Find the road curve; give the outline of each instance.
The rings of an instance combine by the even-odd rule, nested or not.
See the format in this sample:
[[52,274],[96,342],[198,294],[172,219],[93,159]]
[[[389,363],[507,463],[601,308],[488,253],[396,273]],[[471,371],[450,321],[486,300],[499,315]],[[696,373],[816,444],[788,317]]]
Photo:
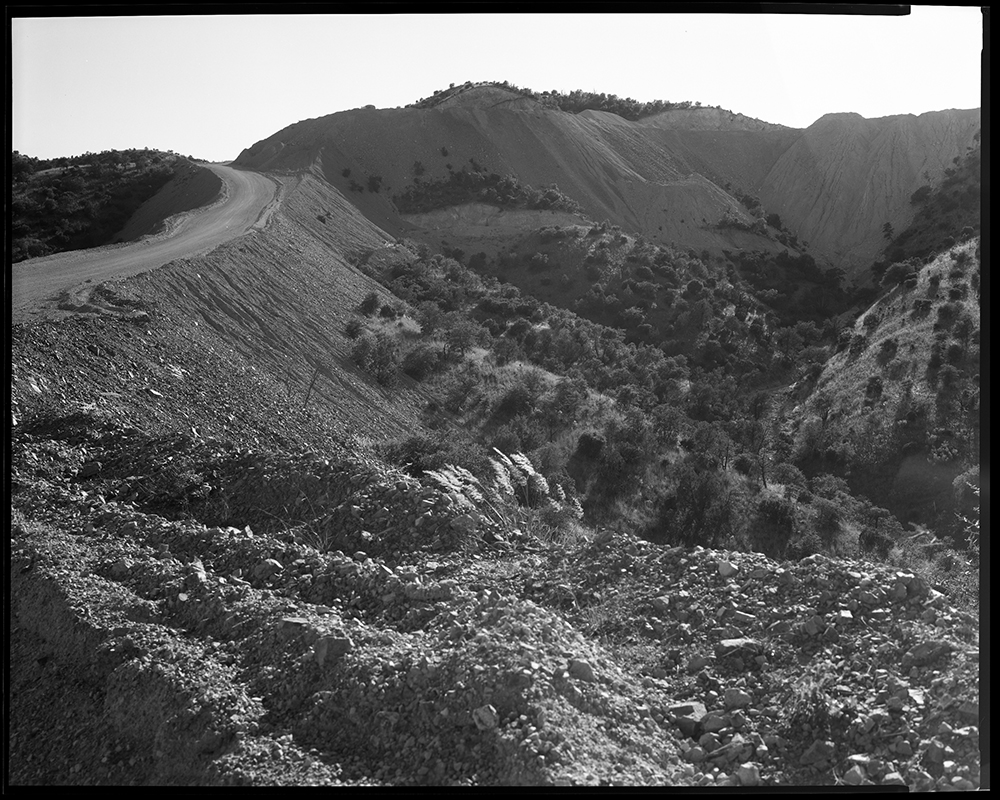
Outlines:
[[263,227],[276,202],[276,183],[259,173],[242,171],[216,164],[207,164],[224,181],[224,189],[219,202],[172,218],[168,221],[165,232],[128,244],[68,252],[22,261],[11,266],[12,322],[24,322],[36,312],[54,306],[63,294],[85,283],[92,285],[149,271],[176,259],[200,255],[255,228]]

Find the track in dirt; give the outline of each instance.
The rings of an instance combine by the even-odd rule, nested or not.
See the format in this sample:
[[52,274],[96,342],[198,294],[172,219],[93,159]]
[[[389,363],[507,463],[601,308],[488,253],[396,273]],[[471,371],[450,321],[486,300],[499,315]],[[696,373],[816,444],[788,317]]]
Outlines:
[[175,217],[168,221],[166,232],[131,244],[68,252],[20,262],[11,267],[12,322],[25,322],[41,311],[54,308],[66,292],[73,296],[82,285],[93,286],[112,279],[127,277],[151,270],[177,259],[199,255],[254,228],[263,227],[276,202],[276,184],[262,175],[215,164],[206,166],[223,179],[225,186],[224,199],[200,210]]

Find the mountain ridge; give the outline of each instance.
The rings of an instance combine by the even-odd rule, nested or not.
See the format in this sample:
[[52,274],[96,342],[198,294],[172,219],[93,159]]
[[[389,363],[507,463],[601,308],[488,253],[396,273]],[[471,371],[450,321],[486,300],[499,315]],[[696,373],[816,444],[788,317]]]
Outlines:
[[[881,248],[881,227],[887,222],[900,229],[913,217],[908,198],[921,185],[921,173],[938,174],[971,143],[981,115],[977,109],[866,119],[853,112],[826,115],[805,129],[748,127],[748,118],[718,109],[673,109],[633,122],[607,111],[587,110],[573,114],[534,106],[531,110],[442,104],[434,107],[340,112],[290,126],[244,150],[235,163],[252,169],[297,170],[315,161],[322,151],[343,160],[341,166],[324,157],[324,173],[340,189],[336,168],[378,176],[382,191],[391,194],[420,182],[413,166],[418,165],[430,180],[473,164],[539,188],[553,184],[579,203],[592,219],[607,219],[659,243],[679,242],[717,252],[737,245],[718,224],[729,211],[749,227],[754,219],[726,195],[737,190],[759,196],[766,211],[775,212],[801,240],[810,242],[816,256],[844,269],[850,277],[860,279]],[[686,181],[697,171],[721,189],[717,194],[704,195],[704,189]],[[757,247],[775,254],[783,248],[771,238],[761,235]],[[385,226],[393,216],[391,207],[379,202],[378,223]],[[715,120],[712,125],[693,126],[691,120]]]

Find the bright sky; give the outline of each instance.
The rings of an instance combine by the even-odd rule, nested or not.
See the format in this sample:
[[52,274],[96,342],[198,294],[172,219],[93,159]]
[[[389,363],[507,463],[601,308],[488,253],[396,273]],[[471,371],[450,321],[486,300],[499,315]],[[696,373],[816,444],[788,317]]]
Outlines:
[[979,8],[916,6],[904,17],[785,15],[657,14],[447,14],[200,16],[17,18],[12,20],[12,148],[43,159],[105,150],[150,147],[216,161],[232,160],[245,148],[297,121],[371,104],[380,108],[403,106],[455,83],[495,79],[538,90],[589,90],[641,100],[696,101],[801,129],[829,112],[853,111],[867,117],[981,106],[982,15]]

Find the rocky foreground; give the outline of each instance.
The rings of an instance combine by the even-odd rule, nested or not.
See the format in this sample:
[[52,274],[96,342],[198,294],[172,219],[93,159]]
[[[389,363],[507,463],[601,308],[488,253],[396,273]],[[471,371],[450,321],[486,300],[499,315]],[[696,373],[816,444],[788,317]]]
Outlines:
[[979,788],[978,618],[953,606],[921,577],[874,564],[817,557],[778,564],[761,555],[660,547],[618,535],[576,544],[544,544],[526,532],[497,529],[484,537],[446,495],[400,474],[342,459],[238,448],[192,435],[152,436],[80,413],[48,425],[18,424],[12,435],[10,782],[14,784],[461,785],[905,785],[915,790]]

